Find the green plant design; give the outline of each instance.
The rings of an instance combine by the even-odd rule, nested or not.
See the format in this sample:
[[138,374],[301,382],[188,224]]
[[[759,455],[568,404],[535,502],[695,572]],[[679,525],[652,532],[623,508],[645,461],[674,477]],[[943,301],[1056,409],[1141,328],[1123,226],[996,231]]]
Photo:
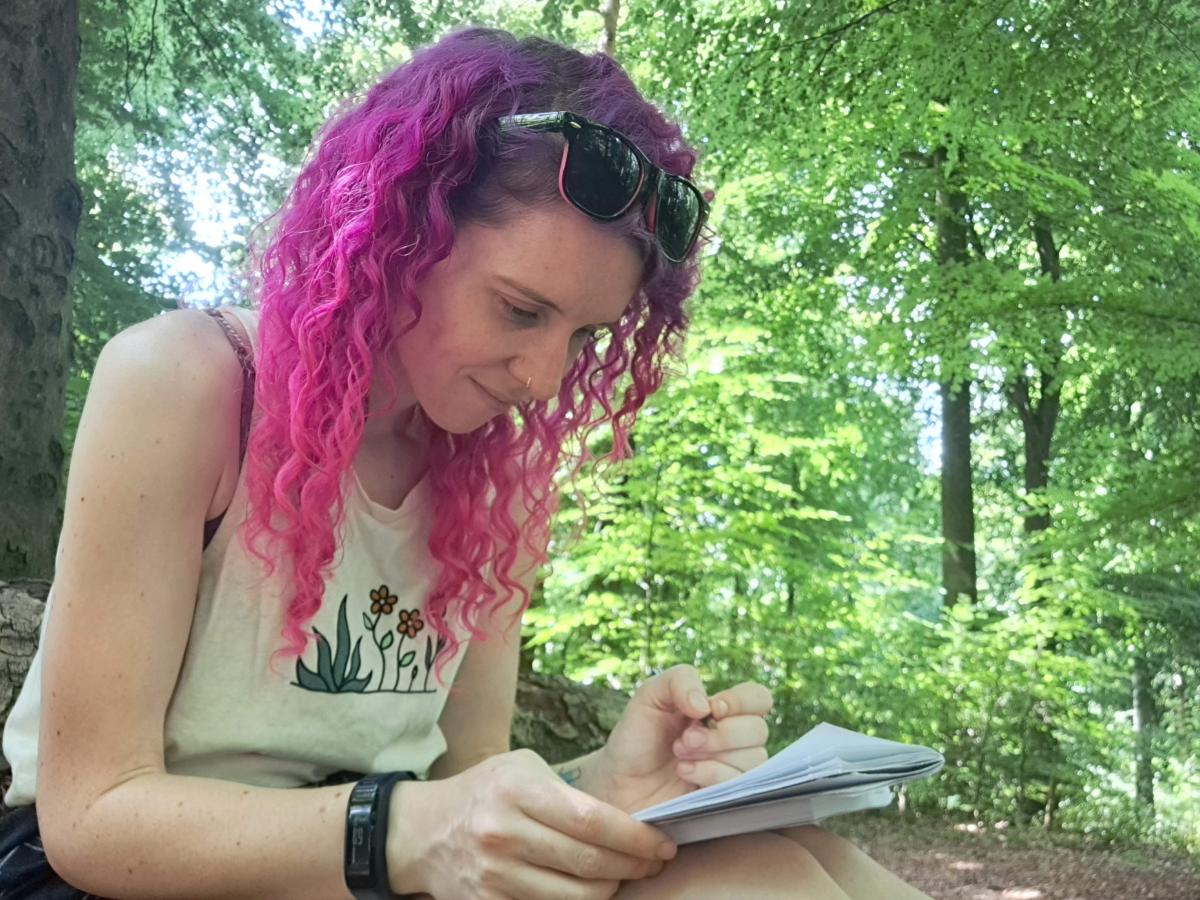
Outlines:
[[[349,594],[343,596],[338,612],[336,639],[333,644],[314,626],[313,631],[317,638],[317,656],[316,671],[297,659],[294,686],[315,692],[372,694],[378,693],[425,694],[437,692],[429,685],[431,669],[436,658],[445,649],[446,641],[439,636],[436,641],[427,636],[424,654],[425,673],[422,680],[418,651],[404,646],[405,639],[415,640],[425,626],[419,608],[396,610],[398,598],[385,583],[370,591],[370,613],[362,611],[362,626],[379,656],[380,667],[362,673],[362,636],[352,637],[348,611]],[[386,620],[394,613],[397,619],[394,627]],[[389,659],[394,655],[395,672],[390,672]],[[407,681],[407,687],[401,687],[402,678]]]
[[[425,665],[426,669],[423,690],[429,691],[429,678],[432,671],[434,661],[443,651],[447,643],[446,639],[439,634],[435,644],[431,637],[427,636],[426,640],[425,659]],[[414,682],[415,680],[416,670],[414,667]]]
[[347,617],[348,595],[344,595],[339,607],[335,645],[332,649],[328,640],[317,628],[312,629],[317,637],[318,662],[316,673],[308,668],[301,659],[296,662],[296,684],[304,689],[321,692],[338,693],[363,693],[373,673],[369,672],[359,678],[361,637],[354,641],[352,653],[349,649],[351,642]]

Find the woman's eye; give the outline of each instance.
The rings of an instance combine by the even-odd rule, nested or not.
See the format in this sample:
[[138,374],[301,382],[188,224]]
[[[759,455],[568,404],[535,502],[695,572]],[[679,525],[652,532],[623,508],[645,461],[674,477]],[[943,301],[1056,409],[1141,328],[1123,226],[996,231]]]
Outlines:
[[502,301],[508,317],[518,324],[526,325],[536,323],[539,317],[538,313],[515,305],[506,301]]
[[[505,299],[501,299],[502,308],[506,317],[515,324],[519,326],[534,326],[541,320],[541,313],[535,310],[531,310],[512,303]],[[579,345],[592,342],[602,337],[607,330],[606,326],[587,326],[576,331],[573,336],[573,342]]]

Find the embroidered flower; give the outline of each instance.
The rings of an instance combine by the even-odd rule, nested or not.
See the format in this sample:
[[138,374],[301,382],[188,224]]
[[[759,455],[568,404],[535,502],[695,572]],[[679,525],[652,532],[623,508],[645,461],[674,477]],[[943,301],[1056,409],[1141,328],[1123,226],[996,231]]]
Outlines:
[[385,584],[378,588],[370,591],[371,607],[371,613],[375,615],[384,614],[390,614],[393,610],[398,599],[397,595],[391,594],[387,585]]
[[417,608],[412,610],[400,610],[398,614],[399,623],[396,629],[399,632],[406,635],[410,638],[415,638],[418,633],[424,628],[424,623],[420,617],[420,612]]

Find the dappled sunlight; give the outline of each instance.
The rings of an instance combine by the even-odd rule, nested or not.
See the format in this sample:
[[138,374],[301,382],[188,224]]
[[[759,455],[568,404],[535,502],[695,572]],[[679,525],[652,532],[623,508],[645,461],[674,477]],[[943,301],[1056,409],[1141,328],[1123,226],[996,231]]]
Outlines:
[[962,860],[956,860],[948,864],[949,868],[958,871],[977,871],[982,869],[983,865],[978,862]]
[[836,828],[873,858],[935,900],[1200,900],[1200,863],[1195,858],[1148,847],[1080,846],[1064,835],[1047,834],[1039,829],[1011,829],[1011,825],[985,822],[955,823],[933,821],[900,823],[893,820],[848,817]]
[[1030,887],[1001,887],[995,883],[977,887],[968,883],[978,880],[984,880],[993,882],[1003,880],[993,877],[988,879],[985,874],[986,868],[984,863],[976,860],[956,858],[954,854],[938,853],[934,856],[944,863],[944,867],[951,872],[972,876],[964,879],[968,884],[970,900],[1039,900],[1048,896],[1041,889]]
[[1039,889],[1033,888],[1008,888],[998,892],[991,888],[983,888],[968,895],[971,900],[1038,900],[1049,896]]

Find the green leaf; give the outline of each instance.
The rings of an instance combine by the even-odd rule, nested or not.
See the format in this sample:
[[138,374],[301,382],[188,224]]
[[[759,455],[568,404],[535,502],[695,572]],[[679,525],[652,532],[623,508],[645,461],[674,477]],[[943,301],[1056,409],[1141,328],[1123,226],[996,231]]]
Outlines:
[[399,661],[398,666],[401,669],[406,667],[412,663],[416,656],[416,652],[410,650],[404,654]]
[[297,683],[302,687],[311,691],[326,692],[333,692],[332,686],[327,683],[317,674],[308,669],[303,662],[298,660],[296,668],[296,673]]
[[317,673],[330,691],[337,691],[337,681],[332,670],[331,651],[328,641],[318,629],[314,627],[313,632],[317,635],[318,663]]
[[339,606],[337,619],[336,652],[332,666],[333,675],[338,685],[346,681],[346,669],[350,648],[350,638],[347,617],[347,609],[348,595],[344,595]]
[[[350,663],[350,667],[346,677],[349,681],[357,678],[361,662],[360,654],[362,638],[360,637],[355,643]],[[365,677],[369,679],[370,673]]]

